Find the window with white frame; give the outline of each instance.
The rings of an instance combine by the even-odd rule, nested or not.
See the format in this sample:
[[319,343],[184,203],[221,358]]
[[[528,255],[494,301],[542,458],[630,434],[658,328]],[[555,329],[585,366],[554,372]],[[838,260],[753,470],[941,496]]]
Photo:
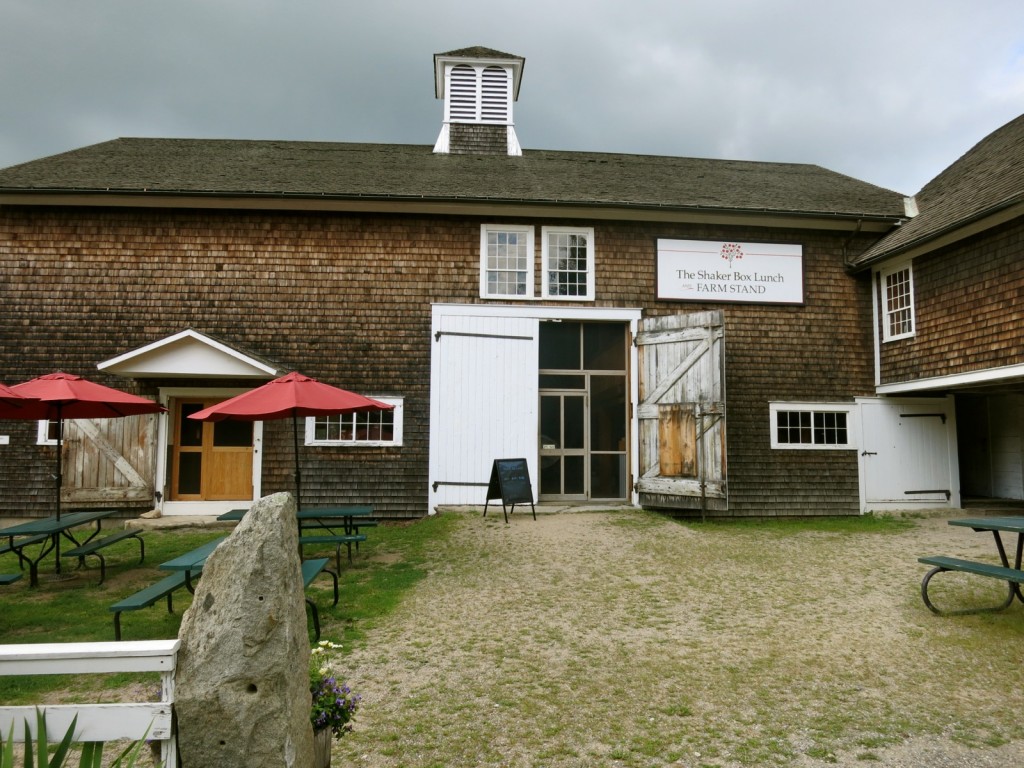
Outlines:
[[38,422],[37,437],[37,445],[49,445],[56,446],[61,432],[61,422],[56,420],[42,420]]
[[881,272],[883,308],[883,340],[888,341],[908,337],[914,335],[914,310],[912,269],[910,263]]
[[592,228],[543,227],[542,232],[542,290],[544,298],[572,300],[594,300],[594,233]]
[[404,401],[402,397],[372,396],[375,400],[395,406],[392,410],[331,416],[310,417],[306,419],[305,445],[356,446],[402,446]]
[[534,294],[534,228],[528,226],[481,225],[481,298],[532,298]]
[[771,427],[771,447],[781,449],[856,449],[856,438],[852,414],[854,405],[772,403],[770,407]]

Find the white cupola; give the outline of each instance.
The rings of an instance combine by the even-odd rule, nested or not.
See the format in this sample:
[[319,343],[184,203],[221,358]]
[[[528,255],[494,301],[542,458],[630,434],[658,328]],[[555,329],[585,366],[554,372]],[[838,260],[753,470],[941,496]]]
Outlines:
[[436,97],[444,100],[444,123],[434,148],[434,153],[451,154],[503,154],[518,156],[523,154],[514,130],[513,105],[517,99],[525,58],[482,47],[472,47],[434,55]]

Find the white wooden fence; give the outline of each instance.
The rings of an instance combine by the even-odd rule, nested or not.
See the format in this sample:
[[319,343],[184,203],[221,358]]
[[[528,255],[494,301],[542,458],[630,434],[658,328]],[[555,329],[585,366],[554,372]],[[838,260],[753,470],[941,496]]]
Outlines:
[[[155,672],[160,674],[161,689],[160,702],[58,705],[36,705],[46,713],[47,741],[60,742],[74,717],[78,716],[76,742],[147,738],[161,742],[162,761],[165,768],[177,768],[177,757],[172,712],[176,658],[180,640],[166,640],[119,642],[24,644],[0,645],[0,676],[52,674],[72,675],[126,672]],[[13,722],[16,741],[21,739],[26,718],[33,738],[36,730],[35,705],[23,706],[0,706],[0,726],[5,739]]]

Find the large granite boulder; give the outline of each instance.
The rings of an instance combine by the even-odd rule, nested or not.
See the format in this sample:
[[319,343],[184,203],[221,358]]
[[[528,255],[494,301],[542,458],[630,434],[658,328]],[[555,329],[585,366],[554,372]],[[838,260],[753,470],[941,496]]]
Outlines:
[[257,501],[232,533],[208,558],[192,603],[182,620],[175,695],[182,768],[307,768],[312,760],[311,698],[308,683],[309,644],[297,533],[295,504],[291,494],[279,493]]

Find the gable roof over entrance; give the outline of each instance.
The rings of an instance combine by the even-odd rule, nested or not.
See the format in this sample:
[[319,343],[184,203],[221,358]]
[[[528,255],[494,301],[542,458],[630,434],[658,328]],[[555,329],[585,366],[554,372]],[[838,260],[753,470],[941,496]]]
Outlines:
[[266,360],[241,351],[211,337],[190,329],[178,333],[98,364],[99,369],[113,374],[134,378],[234,378],[271,379],[285,372],[281,367]]

